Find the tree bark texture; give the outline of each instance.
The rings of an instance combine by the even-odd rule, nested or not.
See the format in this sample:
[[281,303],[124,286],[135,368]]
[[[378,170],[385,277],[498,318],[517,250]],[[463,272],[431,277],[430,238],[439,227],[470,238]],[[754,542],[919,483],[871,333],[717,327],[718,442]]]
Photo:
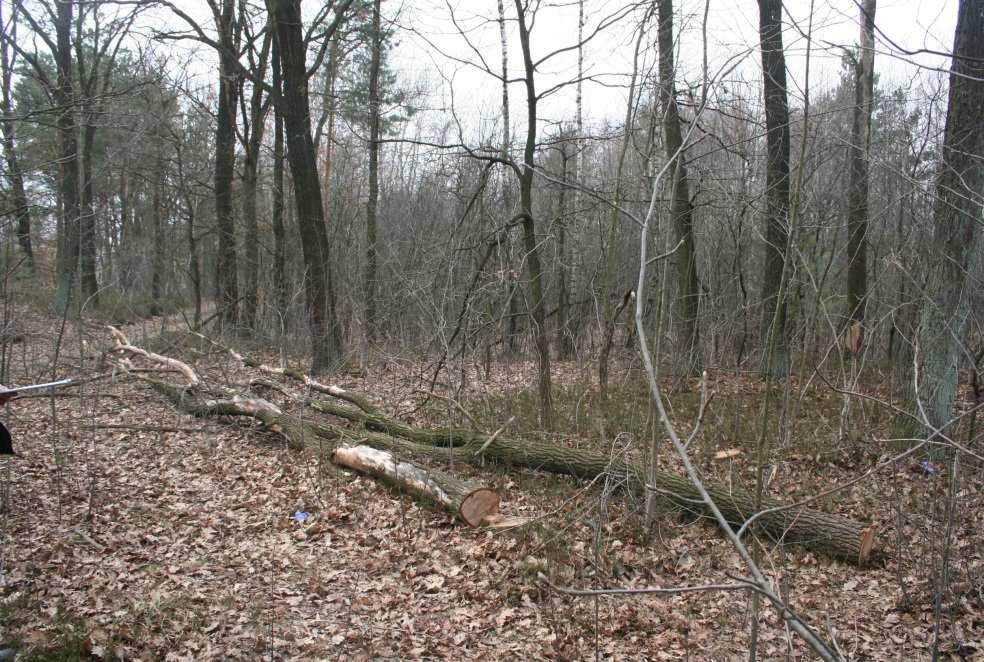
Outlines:
[[215,209],[218,237],[216,268],[216,282],[221,323],[227,327],[236,327],[239,322],[238,262],[237,258],[235,225],[233,213],[232,188],[235,163],[237,100],[239,87],[238,55],[240,29],[235,18],[235,0],[222,0],[222,10],[217,27],[221,47],[219,51],[219,92],[215,141],[215,172],[214,179]]
[[60,158],[59,170],[61,202],[61,232],[56,260],[57,280],[55,307],[57,313],[64,316],[69,315],[78,302],[74,300],[80,253],[80,212],[78,142],[78,129],[75,117],[75,105],[72,60],[72,28],[73,2],[59,2],[56,6],[56,45],[55,56],[57,71],[57,81],[54,91],[54,99],[59,108],[57,121]]
[[463,522],[472,527],[479,526],[486,518],[499,512],[499,496],[494,490],[455,478],[446,472],[422,467],[398,459],[391,451],[378,449],[367,445],[344,445],[336,448],[332,454],[332,459],[335,464],[353,469],[379,479],[386,483],[436,504],[454,515]]
[[671,217],[679,246],[674,257],[677,270],[678,290],[675,319],[677,324],[681,354],[685,359],[686,372],[690,375],[699,375],[703,368],[699,332],[699,318],[700,286],[697,273],[696,252],[693,230],[693,207],[690,200],[689,183],[678,107],[676,102],[673,27],[673,0],[659,0],[658,13],[659,88],[660,100],[664,108],[663,123],[664,143],[667,159],[675,159],[671,188]]
[[864,325],[867,291],[867,244],[869,169],[868,165],[871,139],[871,120],[873,105],[874,25],[876,0],[865,0],[860,9],[861,35],[860,51],[855,62],[855,94],[852,127],[850,178],[848,184],[848,285],[847,300],[850,322],[847,349],[855,353],[860,351],[864,340]]
[[767,205],[766,222],[765,269],[762,291],[763,310],[762,335],[764,346],[763,367],[774,376],[783,376],[788,372],[789,362],[786,334],[787,308],[785,300],[779,300],[788,236],[790,149],[790,138],[786,71],[782,35],[782,0],[758,0],[760,21],[759,25],[763,71],[767,138],[766,195]]
[[[934,239],[929,258],[929,273],[924,291],[917,340],[918,380],[909,410],[922,420],[924,411],[930,425],[938,428],[950,420],[956,395],[959,362],[964,353],[963,344],[969,312],[976,266],[980,264],[979,249],[982,219],[981,195],[984,190],[984,2],[977,0],[961,0],[954,42],[947,115],[945,127],[942,163],[937,178],[934,214]],[[913,426],[920,435],[928,432],[922,424]]]
[[[7,165],[7,175],[10,182],[15,229],[18,245],[24,256],[27,269],[33,273],[34,269],[34,255],[31,237],[31,221],[30,208],[25,188],[24,179],[17,156],[15,117],[11,101],[13,68],[14,62],[10,54],[6,39],[0,39],[0,112],[2,116],[0,120],[4,154]],[[9,23],[5,23],[0,6],[0,24],[7,25],[12,39],[16,39],[16,15]]]
[[342,357],[342,338],[341,327],[335,313],[335,294],[331,276],[330,249],[322,201],[315,148],[312,138],[306,67],[306,46],[303,40],[299,0],[267,0],[267,6],[273,19],[280,57],[282,81],[276,100],[284,121],[288,159],[294,184],[294,193],[305,268],[304,279],[305,299],[312,345],[312,373],[319,374],[337,367]]
[[553,412],[549,338],[546,323],[543,270],[535,226],[533,204],[534,165],[536,144],[538,98],[535,88],[535,71],[532,59],[529,30],[526,21],[524,3],[520,0],[515,0],[520,38],[523,55],[525,76],[524,80],[527,96],[527,134],[524,152],[524,161],[520,169],[520,189],[522,213],[523,242],[530,282],[530,317],[537,356],[538,372],[538,392],[541,426],[547,430],[553,429]]
[[382,51],[382,39],[380,19],[380,0],[375,0],[373,7],[372,30],[372,49],[369,86],[369,124],[368,185],[369,189],[366,210],[366,234],[365,303],[362,358],[363,365],[368,364],[368,354],[376,339],[377,253],[377,209],[379,194],[378,176],[380,143],[380,74]]

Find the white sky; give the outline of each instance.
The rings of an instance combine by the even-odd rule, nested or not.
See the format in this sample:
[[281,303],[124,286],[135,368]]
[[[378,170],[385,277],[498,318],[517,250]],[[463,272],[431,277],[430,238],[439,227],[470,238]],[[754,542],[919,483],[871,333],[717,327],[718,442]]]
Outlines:
[[[399,43],[391,60],[404,83],[430,91],[425,105],[433,111],[419,119],[433,127],[448,121],[451,104],[467,131],[488,135],[497,129],[501,94],[498,80],[452,58],[479,63],[481,57],[496,72],[501,65],[496,0],[382,0],[384,16],[397,21]],[[947,58],[935,55],[905,55],[888,40],[909,51],[922,50],[951,51],[958,0],[879,0],[876,15],[876,44],[875,70],[883,83],[899,84],[950,66]],[[835,85],[840,67],[840,47],[858,43],[858,8],[853,0],[785,0],[784,35],[792,105],[801,94],[805,76],[806,33],[812,9],[811,85],[813,90]],[[635,11],[585,47],[585,74],[597,76],[606,84],[584,83],[584,111],[587,124],[621,120],[624,110],[635,39],[634,33],[641,11]],[[757,0],[709,0],[707,33],[709,69],[713,72],[731,58],[744,55],[744,60],[732,76],[754,83],[760,79]],[[678,42],[678,80],[698,83],[701,77],[703,0],[676,0],[674,32]],[[555,0],[556,7],[542,1],[531,38],[535,59],[556,49],[573,46],[577,39],[577,0]],[[541,90],[576,77],[576,50],[553,59],[538,70],[537,87]],[[575,89],[571,85],[541,104],[540,117],[544,122],[573,120]],[[505,0],[511,76],[519,76],[522,67],[513,0]],[[625,0],[586,0],[586,35],[603,19],[626,6]],[[214,57],[205,49],[198,50],[187,67],[199,85],[214,85]],[[523,125],[525,88],[518,83],[510,86],[512,122],[514,127]],[[643,38],[643,66],[653,66],[655,59],[655,26]],[[183,0],[182,4],[209,26],[210,16],[202,0]],[[304,0],[305,14],[321,4],[316,0]],[[474,50],[457,29],[466,31]]]
[[[501,65],[496,4],[494,0],[422,0],[404,5],[397,20],[419,34],[403,33],[395,59],[410,78],[422,78],[444,91],[434,97],[435,106],[451,104],[450,80],[454,83],[454,106],[462,118],[482,117],[491,122],[499,115],[500,95],[498,80],[441,54],[476,62],[478,58],[451,20],[452,12],[477,51],[496,72]],[[883,83],[899,84],[950,64],[945,57],[927,54],[910,56],[903,53],[888,40],[909,51],[924,49],[946,52],[951,51],[958,0],[879,0],[875,24],[885,35],[876,34],[876,71]],[[633,32],[640,15],[639,11],[585,47],[585,73],[601,76],[610,85],[584,84],[585,121],[622,118],[635,39]],[[731,58],[745,54],[745,60],[733,75],[752,82],[759,80],[758,11],[756,0],[710,0],[707,30],[709,70],[713,72]],[[813,0],[811,85],[814,90],[836,84],[840,68],[840,52],[835,46],[854,46],[859,40],[858,9],[853,0]],[[696,83],[701,80],[703,0],[677,0],[674,31],[678,41],[678,79]],[[577,2],[569,1],[562,7],[543,7],[531,34],[534,58],[577,43]],[[800,96],[805,79],[806,39],[811,11],[811,0],[786,0],[784,36],[792,97]],[[576,77],[576,55],[572,52],[549,62],[538,74],[539,90]],[[544,121],[573,118],[575,91],[572,86],[541,106]],[[620,0],[586,0],[586,35],[603,18],[626,4]],[[508,26],[510,73],[519,76],[522,64],[515,22]],[[510,90],[513,121],[522,117],[525,92],[521,84],[513,84]],[[643,38],[643,61],[650,67],[655,59],[655,26]],[[512,2],[505,0],[507,20],[516,13]],[[384,1],[384,12],[394,12],[397,3]]]

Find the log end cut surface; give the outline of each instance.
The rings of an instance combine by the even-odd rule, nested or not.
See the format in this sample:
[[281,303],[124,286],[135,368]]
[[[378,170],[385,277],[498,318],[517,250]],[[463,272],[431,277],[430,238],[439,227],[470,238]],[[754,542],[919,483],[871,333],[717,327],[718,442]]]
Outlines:
[[470,526],[479,526],[486,517],[496,515],[499,511],[500,499],[497,492],[488,488],[481,488],[471,492],[463,498],[458,513],[461,519]]

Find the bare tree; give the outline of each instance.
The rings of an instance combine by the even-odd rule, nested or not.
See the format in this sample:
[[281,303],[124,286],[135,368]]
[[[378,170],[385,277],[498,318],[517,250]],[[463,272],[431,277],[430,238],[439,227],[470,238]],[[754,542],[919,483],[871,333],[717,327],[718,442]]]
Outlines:
[[978,0],[960,0],[955,34],[942,159],[937,177],[932,250],[917,336],[917,362],[911,408],[925,425],[915,425],[920,435],[938,429],[951,419],[958,381],[958,364],[966,353],[963,342],[970,306],[975,261],[979,263],[978,247],[981,235],[982,193],[984,189],[984,4]]
[[[31,238],[31,214],[24,181],[17,154],[15,119],[11,96],[12,90],[12,77],[16,64],[16,53],[9,48],[8,39],[0,39],[0,106],[3,147],[12,194],[13,213],[16,223],[16,236],[29,270],[34,271],[34,255]],[[3,4],[0,2],[0,32],[9,36],[11,41],[16,42],[17,38],[18,13],[19,3],[15,3],[9,21],[5,23],[3,15]]]
[[846,343],[849,350],[856,353],[860,351],[864,341],[864,321],[868,286],[867,278],[868,180],[868,164],[871,140],[871,120],[873,105],[874,27],[876,0],[866,0],[860,8],[861,38],[860,49],[855,59],[854,100],[851,142],[851,161],[848,191],[848,307],[851,322]]
[[788,234],[790,150],[790,138],[786,72],[782,33],[782,0],[759,0],[759,27],[763,73],[768,156],[766,178],[766,193],[767,203],[766,224],[765,269],[762,290],[763,311],[762,334],[765,345],[763,360],[764,371],[771,376],[785,375],[790,367],[786,334],[787,308],[784,297],[780,298]]
[[658,0],[659,98],[664,108],[663,121],[664,143],[667,159],[675,159],[671,181],[671,216],[679,246],[675,255],[678,280],[678,309],[675,316],[679,329],[679,337],[687,374],[699,375],[702,369],[698,314],[700,297],[700,285],[698,280],[693,229],[693,214],[679,111],[676,101],[673,26],[673,0]]
[[[331,255],[326,226],[314,143],[312,137],[308,91],[307,46],[303,31],[299,0],[267,0],[267,6],[275,34],[281,66],[281,87],[275,91],[275,102],[284,121],[288,159],[294,184],[297,214],[305,266],[304,287],[312,346],[312,373],[322,373],[338,366],[341,360],[342,347],[341,327],[335,313],[336,304],[331,272]],[[335,17],[321,36],[326,42],[343,22],[351,0],[347,0],[324,10],[333,9]]]

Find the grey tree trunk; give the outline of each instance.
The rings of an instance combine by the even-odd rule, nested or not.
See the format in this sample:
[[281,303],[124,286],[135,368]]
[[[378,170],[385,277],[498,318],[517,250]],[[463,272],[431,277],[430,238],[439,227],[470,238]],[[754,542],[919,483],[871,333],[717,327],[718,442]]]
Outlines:
[[[284,223],[284,136],[283,117],[278,107],[274,105],[274,126],[272,202],[272,228],[274,236],[273,278],[275,304],[282,332],[286,324],[287,304],[287,291],[285,265],[286,253],[286,243]],[[274,90],[279,90],[281,86],[281,65],[278,45],[274,39],[272,46],[272,81]]]
[[848,184],[848,275],[847,300],[850,323],[846,337],[846,348],[852,352],[860,352],[864,339],[864,325],[867,291],[867,242],[869,171],[868,165],[871,137],[871,119],[873,104],[874,26],[876,0],[866,0],[860,9],[861,31],[860,51],[855,62],[855,103],[853,111],[850,178]]
[[377,330],[376,309],[377,281],[377,208],[379,193],[378,175],[380,128],[380,77],[382,42],[380,19],[380,0],[375,0],[373,6],[372,49],[369,86],[369,126],[370,132],[368,161],[369,193],[366,208],[366,259],[364,285],[365,304],[362,357],[363,366],[367,365],[369,352],[376,339]]
[[79,260],[80,248],[79,166],[78,159],[78,129],[75,119],[75,104],[72,71],[72,46],[71,42],[73,6],[72,2],[58,2],[55,23],[57,47],[54,52],[57,70],[57,81],[54,91],[54,98],[60,110],[57,120],[60,158],[61,232],[56,260],[57,282],[55,309],[58,314],[65,316],[72,315],[72,309],[77,306],[75,286]]
[[[982,218],[982,194],[984,190],[984,3],[980,0],[960,0],[955,34],[942,162],[937,176],[934,215],[934,238],[922,304],[917,339],[918,382],[913,390],[909,410],[922,420],[924,412],[929,425],[938,428],[951,419],[958,381],[959,360],[966,352],[963,343],[969,311],[975,270],[980,264],[979,252]],[[925,426],[916,424],[909,429],[920,436],[929,433]]]
[[684,358],[687,375],[700,375],[702,368],[698,314],[699,310],[700,286],[697,274],[696,253],[693,231],[693,207],[690,200],[689,185],[678,106],[676,102],[674,76],[673,5],[672,0],[660,0],[658,10],[659,27],[658,32],[660,99],[664,107],[663,126],[665,152],[668,159],[676,159],[672,181],[671,204],[671,217],[679,246],[675,255],[678,279],[678,304],[675,317],[677,323],[681,354]]
[[789,368],[789,356],[786,335],[787,308],[785,300],[779,299],[788,239],[790,148],[790,138],[786,72],[782,35],[782,0],[758,0],[760,20],[759,25],[763,70],[768,159],[766,177],[767,212],[766,217],[766,254],[762,295],[763,308],[762,335],[764,345],[763,370],[771,376],[785,376]]
[[317,166],[316,153],[311,131],[306,63],[306,45],[303,40],[300,0],[267,0],[280,54],[282,81],[275,100],[284,119],[288,159],[294,184],[296,208],[305,267],[304,281],[305,295],[312,346],[312,374],[320,374],[337,367],[342,359],[342,338],[341,327],[335,313],[336,303],[330,268],[331,258]]
[[[251,331],[255,331],[259,292],[259,275],[260,267],[259,234],[257,214],[257,198],[259,161],[265,125],[265,120],[269,105],[269,99],[264,99],[263,86],[254,84],[250,99],[248,123],[244,131],[244,165],[242,191],[244,234],[245,283],[242,299],[242,328]],[[264,78],[269,55],[271,39],[268,32],[263,42],[257,61],[250,64],[258,79]]]
[[239,297],[235,223],[233,215],[232,190],[235,161],[236,125],[239,70],[234,53],[238,53],[240,29],[235,19],[235,0],[222,0],[222,11],[216,27],[222,47],[219,52],[219,92],[215,144],[215,166],[214,185],[216,222],[218,227],[218,242],[216,268],[217,305],[221,314],[219,318],[225,327],[236,327],[239,321]]
[[[28,271],[34,273],[34,256],[31,238],[31,226],[30,209],[26,193],[23,174],[20,168],[16,148],[16,136],[14,114],[11,101],[12,83],[12,75],[15,61],[10,52],[6,39],[0,39],[0,115],[0,124],[5,159],[7,163],[7,175],[10,182],[15,228],[18,244],[24,256]],[[16,40],[17,21],[16,10],[8,24],[3,17],[3,7],[0,5],[0,25],[6,25],[11,39]]]
[[527,134],[524,152],[524,161],[520,168],[520,191],[522,214],[523,242],[530,281],[530,318],[535,343],[538,367],[538,388],[540,423],[547,430],[553,430],[553,411],[549,340],[546,325],[545,303],[543,283],[543,272],[539,244],[536,237],[533,204],[533,187],[537,121],[537,108],[538,96],[535,89],[535,71],[531,55],[530,36],[522,0],[514,0],[517,13],[520,40],[523,54],[527,100]]

